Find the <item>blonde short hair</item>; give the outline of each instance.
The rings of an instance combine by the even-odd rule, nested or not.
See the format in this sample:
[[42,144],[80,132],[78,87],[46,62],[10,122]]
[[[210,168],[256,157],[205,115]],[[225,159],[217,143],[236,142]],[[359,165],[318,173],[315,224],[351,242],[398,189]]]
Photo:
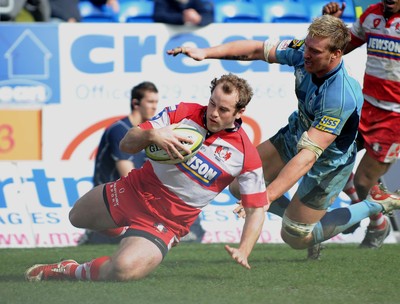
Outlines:
[[351,38],[350,30],[342,20],[333,16],[329,15],[322,15],[322,16],[315,18],[311,24],[308,29],[308,35],[312,37],[325,37],[330,38],[329,50],[332,52],[339,49],[343,52],[349,42],[350,42]]

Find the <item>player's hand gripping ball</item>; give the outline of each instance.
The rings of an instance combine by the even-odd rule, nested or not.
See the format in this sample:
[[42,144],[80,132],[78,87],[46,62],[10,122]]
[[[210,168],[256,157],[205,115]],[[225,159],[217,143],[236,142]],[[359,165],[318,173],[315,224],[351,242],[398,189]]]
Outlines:
[[182,136],[192,140],[192,143],[182,142],[185,146],[191,150],[191,154],[187,154],[184,150],[177,150],[185,157],[182,159],[178,158],[174,159],[170,159],[170,158],[166,151],[162,149],[155,144],[151,144],[145,148],[145,152],[148,158],[154,161],[165,164],[175,164],[187,161],[197,153],[201,146],[204,140],[203,136],[198,129],[189,125],[181,124],[176,128],[172,131]]

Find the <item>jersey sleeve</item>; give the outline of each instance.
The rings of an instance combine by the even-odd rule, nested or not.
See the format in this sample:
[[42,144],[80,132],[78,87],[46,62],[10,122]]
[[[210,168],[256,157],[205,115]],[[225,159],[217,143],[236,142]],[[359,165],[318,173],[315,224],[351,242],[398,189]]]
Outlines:
[[[383,4],[381,3],[377,3],[369,6],[353,24],[351,28],[351,44],[352,44],[358,47],[364,44],[368,39],[367,34],[365,28],[365,23],[368,16],[372,14],[376,14],[378,15],[383,9]],[[375,20],[379,21],[379,18]]]
[[292,39],[294,40],[283,40],[278,43],[276,50],[276,55],[277,61],[281,64],[292,66],[297,66],[303,64],[304,60],[303,58],[304,50],[304,40]]
[[357,21],[353,23],[353,25],[351,29],[351,44],[356,46],[360,46],[366,42],[366,39],[365,32],[362,26],[361,21],[359,18]]
[[253,208],[262,207],[267,205],[266,190],[261,160],[257,151],[250,141],[245,140],[245,155],[243,167],[241,174],[238,177],[239,189],[241,196],[242,203],[244,207]]
[[182,102],[177,105],[166,107],[163,110],[150,120],[140,124],[140,128],[144,129],[148,129],[155,128],[155,129],[164,127],[172,124],[181,122],[183,119],[194,116],[196,112],[200,111],[205,108],[198,104],[192,103],[188,103]]

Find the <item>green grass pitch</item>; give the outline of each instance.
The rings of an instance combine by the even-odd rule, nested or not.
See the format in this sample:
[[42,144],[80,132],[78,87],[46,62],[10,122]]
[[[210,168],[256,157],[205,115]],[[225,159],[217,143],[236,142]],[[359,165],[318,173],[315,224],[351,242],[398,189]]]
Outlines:
[[62,258],[75,259],[80,263],[102,255],[109,255],[116,249],[115,245],[87,245],[78,247],[39,249],[1,249],[0,254],[0,303],[4,304],[91,303],[95,304],[112,303],[122,304],[135,303],[202,303],[209,304],[220,303],[235,304],[260,303],[293,304],[314,303],[319,304],[342,303],[400,303],[400,244],[387,244],[379,250],[368,250],[358,249],[356,244],[327,244],[320,261],[306,261],[306,251],[296,251],[283,244],[257,244],[250,258],[251,270],[247,270],[234,263],[224,249],[222,244],[195,244],[183,243],[173,248],[158,269],[145,279],[135,282],[86,282],[66,281],[26,282],[24,278],[24,270],[36,263],[52,263]]

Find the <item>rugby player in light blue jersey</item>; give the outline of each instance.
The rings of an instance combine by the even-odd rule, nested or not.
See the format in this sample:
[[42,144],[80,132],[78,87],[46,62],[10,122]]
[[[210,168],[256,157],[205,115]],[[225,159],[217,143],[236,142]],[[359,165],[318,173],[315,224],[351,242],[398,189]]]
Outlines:
[[[289,117],[289,123],[270,139],[260,144],[257,148],[263,163],[264,176],[267,184],[267,200],[273,203],[268,210],[283,217],[281,235],[285,242],[295,249],[305,249],[330,238],[370,215],[385,212],[400,208],[400,197],[378,187],[373,188],[365,201],[347,208],[340,208],[327,212],[328,208],[343,189],[353,168],[356,154],[356,146],[355,141],[363,99],[361,88],[357,81],[348,75],[342,60],[343,52],[350,40],[350,31],[341,20],[333,16],[325,15],[314,20],[308,29],[308,34],[304,40],[290,40],[277,42],[268,40],[264,42],[252,40],[236,41],[209,48],[178,47],[166,52],[171,55],[182,53],[198,61],[206,59],[259,60],[293,66],[295,70],[295,88],[298,101],[298,110]],[[288,205],[284,200],[276,201],[300,180],[297,191]],[[238,196],[237,183],[233,182],[230,188],[234,195]],[[236,210],[240,216],[244,216],[244,210],[240,206]]]

